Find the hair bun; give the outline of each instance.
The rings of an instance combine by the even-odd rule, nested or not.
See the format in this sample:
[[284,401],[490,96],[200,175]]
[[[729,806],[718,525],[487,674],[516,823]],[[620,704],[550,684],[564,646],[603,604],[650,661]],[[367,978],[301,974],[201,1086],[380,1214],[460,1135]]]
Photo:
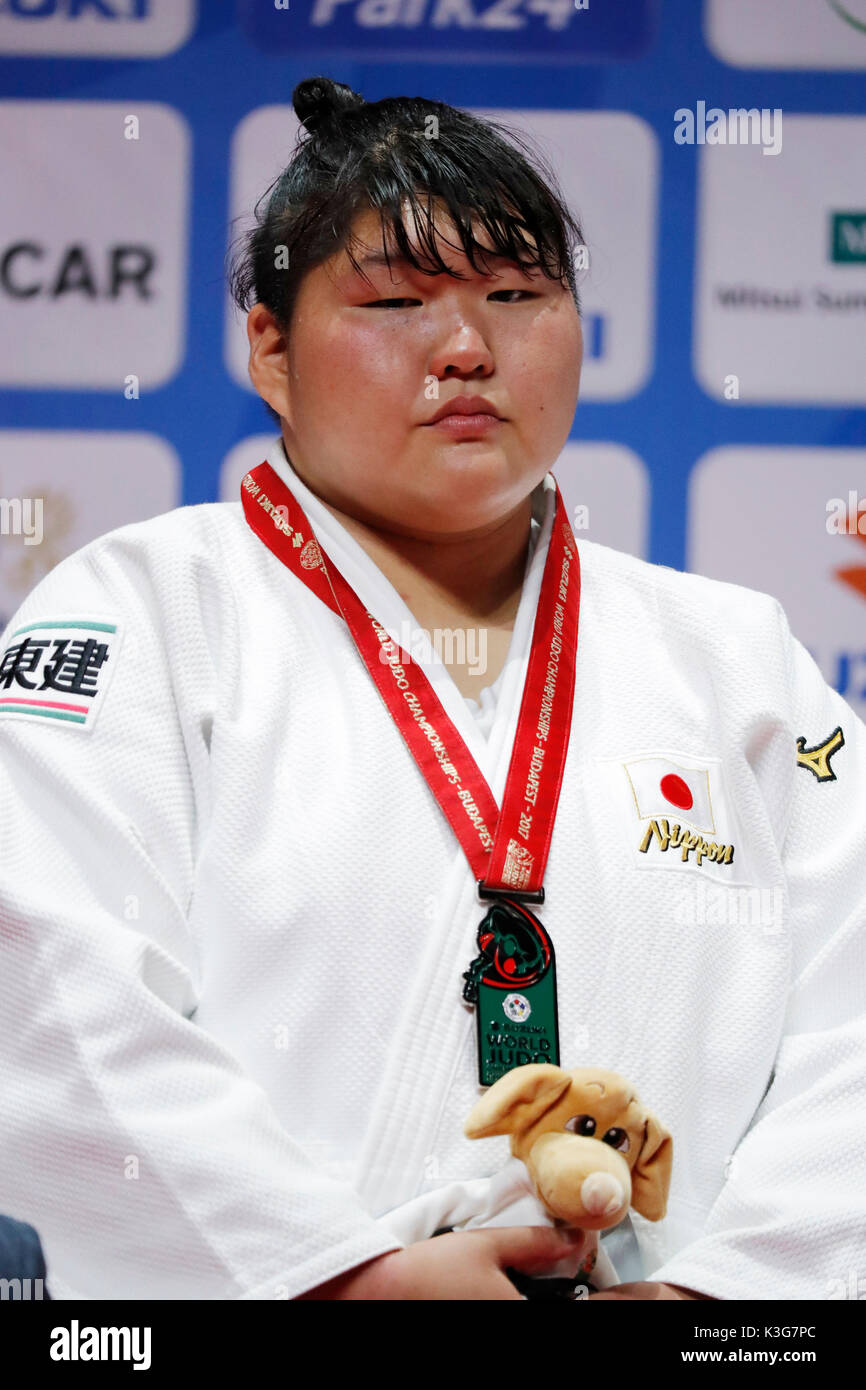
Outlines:
[[336,121],[344,112],[357,109],[366,104],[365,99],[346,85],[325,77],[314,77],[303,81],[294,88],[292,100],[295,113],[308,131],[314,132]]

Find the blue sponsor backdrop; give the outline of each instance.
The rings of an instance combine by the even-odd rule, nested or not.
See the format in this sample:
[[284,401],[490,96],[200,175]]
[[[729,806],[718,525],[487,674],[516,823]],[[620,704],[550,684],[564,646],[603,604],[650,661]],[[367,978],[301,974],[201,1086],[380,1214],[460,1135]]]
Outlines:
[[281,6],[263,4],[258,0],[240,0],[242,29],[263,49],[291,54],[320,54],[325,42],[330,54],[352,60],[375,61],[384,56],[418,63],[434,57],[449,62],[489,63],[495,61],[525,62],[532,59],[569,64],[634,57],[646,51],[656,29],[657,4],[652,0],[550,0],[315,0]]
[[[654,127],[661,151],[656,333],[653,368],[645,388],[625,402],[579,404],[572,438],[623,442],[645,460],[651,475],[650,559],[682,568],[685,557],[686,482],[695,460],[715,444],[863,445],[866,441],[866,410],[714,402],[696,383],[692,365],[692,308],[698,148],[674,143],[674,110],[705,100],[708,106],[781,108],[787,113],[866,114],[864,73],[739,69],[720,63],[705,46],[700,0],[592,0],[587,11],[570,14],[558,0],[405,0],[294,0],[286,14],[269,0],[202,0],[193,38],[171,55],[154,59],[0,57],[0,92],[4,98],[168,103],[182,113],[194,136],[185,357],[176,378],[133,403],[110,391],[0,389],[0,424],[3,428],[145,430],[167,437],[183,461],[183,502],[214,500],[221,461],[239,439],[272,427],[263,405],[231,380],[224,364],[224,262],[227,246],[229,151],[233,132],[246,113],[264,105],[287,102],[297,81],[320,72],[346,82],[372,100],[389,94],[418,94],[464,106],[633,112]],[[148,16],[148,0],[0,0],[0,14],[36,26],[42,16],[101,14],[108,23]],[[587,351],[604,352],[604,336],[588,335]],[[314,2],[327,17],[327,22],[312,24]],[[398,28],[385,22],[398,11],[405,22]]]

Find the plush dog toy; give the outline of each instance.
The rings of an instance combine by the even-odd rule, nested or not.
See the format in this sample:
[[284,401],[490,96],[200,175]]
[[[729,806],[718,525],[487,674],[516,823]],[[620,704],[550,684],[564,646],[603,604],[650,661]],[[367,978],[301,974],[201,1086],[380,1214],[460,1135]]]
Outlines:
[[[463,1129],[469,1139],[509,1134],[512,1154],[524,1163],[539,1201],[555,1223],[586,1230],[607,1230],[620,1223],[631,1207],[653,1223],[665,1217],[673,1157],[673,1139],[655,1116],[642,1105],[631,1083],[612,1071],[585,1066],[568,1071],[550,1064],[529,1064],[513,1068],[492,1085],[473,1108]],[[537,1293],[544,1282],[510,1274],[515,1283]]]

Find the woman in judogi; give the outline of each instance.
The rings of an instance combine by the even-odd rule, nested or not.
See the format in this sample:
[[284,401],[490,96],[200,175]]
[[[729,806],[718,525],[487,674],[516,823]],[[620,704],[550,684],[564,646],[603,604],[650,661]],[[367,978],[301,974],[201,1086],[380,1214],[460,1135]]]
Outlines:
[[[3,926],[0,1208],[39,1229],[54,1297],[519,1299],[508,1269],[542,1275],[585,1247],[586,1233],[508,1217],[491,1197],[510,1152],[506,1136],[470,1141],[463,1124],[484,1089],[522,1063],[609,1068],[628,1079],[674,1141],[673,1181],[663,1221],[632,1213],[615,1283],[590,1298],[834,1297],[832,1280],[855,1260],[864,1214],[864,1021],[859,977],[866,910],[866,729],[815,668],[772,597],[648,564],[573,535],[552,472],[577,406],[582,344],[573,251],[583,237],[546,170],[494,125],[425,98],[364,99],[321,77],[299,84],[293,100],[307,132],[232,263],[232,293],[247,315],[251,380],[281,426],[266,459],[244,477],[238,502],[184,508],[103,536],[52,570],[8,624],[0,658],[0,922]],[[489,1018],[495,969],[523,982],[502,1000],[509,1026]],[[774,905],[766,920],[734,913],[742,892]]]

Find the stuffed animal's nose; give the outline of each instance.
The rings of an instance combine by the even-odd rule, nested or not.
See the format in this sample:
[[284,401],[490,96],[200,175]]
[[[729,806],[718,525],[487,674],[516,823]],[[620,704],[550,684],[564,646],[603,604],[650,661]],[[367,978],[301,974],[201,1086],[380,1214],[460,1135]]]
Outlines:
[[626,1195],[622,1185],[612,1174],[601,1172],[593,1172],[583,1180],[580,1191],[581,1200],[587,1212],[596,1217],[604,1217],[613,1216],[624,1204]]

